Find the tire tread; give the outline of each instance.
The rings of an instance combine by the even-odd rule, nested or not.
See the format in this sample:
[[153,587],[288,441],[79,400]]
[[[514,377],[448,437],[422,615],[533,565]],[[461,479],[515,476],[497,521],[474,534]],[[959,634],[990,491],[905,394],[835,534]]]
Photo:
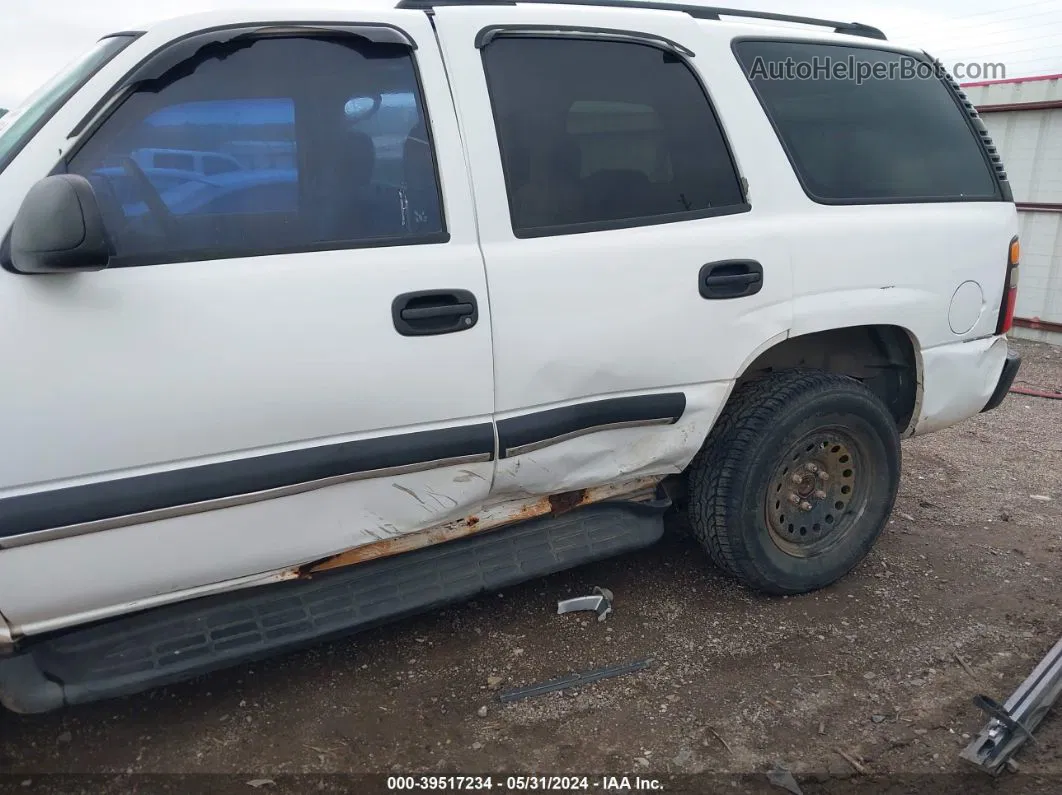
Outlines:
[[705,549],[713,563],[729,576],[752,588],[769,593],[796,593],[767,580],[750,559],[739,539],[743,528],[731,527],[728,522],[728,505],[747,476],[746,463],[749,454],[769,428],[775,425],[795,401],[808,399],[826,393],[859,391],[880,402],[862,383],[848,376],[823,371],[796,369],[775,372],[740,385],[732,394],[689,469],[689,522],[693,535]]

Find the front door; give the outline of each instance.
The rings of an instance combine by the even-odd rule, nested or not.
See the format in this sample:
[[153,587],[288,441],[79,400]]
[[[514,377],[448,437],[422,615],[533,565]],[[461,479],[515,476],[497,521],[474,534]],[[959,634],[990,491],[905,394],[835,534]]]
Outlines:
[[196,593],[217,583],[255,576],[465,516],[487,495],[493,471],[493,384],[489,306],[455,115],[427,17],[406,14],[353,35],[289,32],[186,47],[189,60],[151,75],[59,167],[91,179],[117,252],[112,266],[102,272],[40,277],[4,273],[0,279],[0,356],[9,386],[0,398],[0,602],[10,623],[30,632]]

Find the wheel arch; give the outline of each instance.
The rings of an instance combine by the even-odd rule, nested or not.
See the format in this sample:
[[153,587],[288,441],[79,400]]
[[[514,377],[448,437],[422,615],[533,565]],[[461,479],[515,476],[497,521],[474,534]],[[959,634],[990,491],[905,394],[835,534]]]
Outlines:
[[916,423],[922,399],[923,367],[920,344],[916,335],[906,327],[884,324],[869,324],[834,328],[769,340],[747,358],[735,384],[735,391],[742,383],[760,378],[769,373],[793,368],[809,368],[847,375],[865,383],[888,407],[902,435],[910,435]]

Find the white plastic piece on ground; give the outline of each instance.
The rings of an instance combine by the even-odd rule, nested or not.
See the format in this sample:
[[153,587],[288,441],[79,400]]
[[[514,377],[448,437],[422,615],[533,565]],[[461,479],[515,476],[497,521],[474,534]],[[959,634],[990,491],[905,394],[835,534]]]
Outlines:
[[595,587],[593,595],[573,598],[558,601],[557,614],[582,611],[591,611],[596,613],[598,622],[605,621],[607,617],[612,611],[613,593],[607,589]]

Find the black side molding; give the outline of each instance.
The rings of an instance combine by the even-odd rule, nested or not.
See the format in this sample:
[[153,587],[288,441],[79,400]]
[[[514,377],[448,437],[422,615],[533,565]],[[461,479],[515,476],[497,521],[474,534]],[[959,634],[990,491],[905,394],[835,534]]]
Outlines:
[[982,413],[990,411],[998,407],[1004,400],[1013,384],[1022,361],[1021,356],[1013,350],[1008,350],[1007,356],[995,390],[983,409]]
[[492,422],[324,445],[89,484],[37,492],[0,500],[0,538],[201,503],[332,478],[474,456],[493,460],[494,434]]
[[616,426],[634,426],[646,424],[673,424],[681,418],[687,405],[685,393],[678,392],[604,399],[503,419],[497,423],[499,443],[499,458],[505,458],[588,433],[607,430]]

